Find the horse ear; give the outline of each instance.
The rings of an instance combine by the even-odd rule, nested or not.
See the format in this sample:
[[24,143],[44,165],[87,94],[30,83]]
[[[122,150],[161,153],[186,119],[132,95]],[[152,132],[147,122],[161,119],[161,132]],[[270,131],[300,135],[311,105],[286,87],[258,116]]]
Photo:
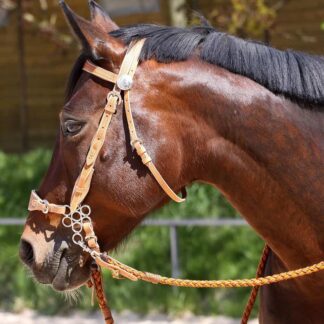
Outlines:
[[109,33],[110,32],[119,29],[117,25],[110,17],[105,11],[102,7],[93,0],[89,0],[89,5],[91,17],[91,21],[100,28],[104,31]]
[[85,19],[75,14],[65,2],[61,0],[60,4],[66,17],[68,22],[76,36],[80,41],[84,51],[89,55],[95,60],[105,59],[109,58],[111,60],[116,61],[120,61],[120,55],[124,54],[125,48],[121,41],[111,36],[106,32],[104,32],[101,28]]

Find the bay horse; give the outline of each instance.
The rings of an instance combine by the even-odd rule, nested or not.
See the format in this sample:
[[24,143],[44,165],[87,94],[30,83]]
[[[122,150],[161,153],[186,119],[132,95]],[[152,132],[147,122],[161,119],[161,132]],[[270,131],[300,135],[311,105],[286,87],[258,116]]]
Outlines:
[[[73,68],[68,85],[66,99],[60,115],[60,130],[57,137],[51,164],[38,192],[41,197],[58,204],[68,204],[74,183],[82,169],[92,137],[96,131],[108,92],[112,90],[112,84],[82,70],[87,59],[106,70],[118,73],[129,44],[133,41],[146,39],[140,54],[140,63],[135,73],[131,101],[134,119],[139,135],[164,178],[176,192],[196,181],[208,183],[218,188],[263,239],[271,249],[265,268],[266,275],[303,267],[323,260],[324,250],[324,58],[293,51],[280,51],[260,43],[240,39],[217,31],[207,24],[187,29],[144,24],[119,28],[98,4],[90,0],[91,22],[79,17],[62,1],[61,5],[70,25],[84,48]],[[130,144],[125,111],[117,109],[96,163],[90,190],[84,201],[92,207],[94,228],[103,249],[108,251],[115,248],[149,213],[167,203],[169,199],[147,168],[143,165]],[[20,257],[41,284],[49,284],[58,291],[75,289],[84,284],[90,276],[91,258],[72,242],[71,232],[61,224],[62,215],[50,212],[45,215],[39,211],[32,211],[27,218],[20,244]],[[261,291],[260,323],[321,323],[324,318],[324,278],[322,272],[311,276],[263,287]],[[84,261],[80,265],[80,255]]]

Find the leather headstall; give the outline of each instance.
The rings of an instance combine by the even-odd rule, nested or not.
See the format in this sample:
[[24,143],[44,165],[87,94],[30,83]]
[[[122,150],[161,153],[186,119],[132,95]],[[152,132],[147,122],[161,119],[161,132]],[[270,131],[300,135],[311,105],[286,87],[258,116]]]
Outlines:
[[130,99],[130,93],[133,83],[133,77],[139,62],[139,55],[146,39],[143,39],[136,42],[131,43],[128,49],[119,71],[118,75],[112,72],[95,65],[88,60],[84,63],[83,70],[99,78],[110,82],[114,84],[113,90],[108,93],[106,103],[96,132],[91,142],[82,170],[75,183],[72,193],[69,205],[56,205],[40,198],[36,191],[32,191],[30,198],[28,209],[30,211],[38,210],[45,214],[49,212],[63,215],[67,213],[72,214],[79,208],[89,191],[92,178],[94,171],[94,166],[100,151],[104,143],[107,131],[113,116],[116,111],[118,105],[122,103],[122,99],[121,92],[124,91],[124,104],[127,121],[130,137],[130,143],[140,157],[143,164],[146,165],[160,186],[171,199],[179,203],[186,199],[180,197],[171,189],[157,169],[141,141],[137,135],[132,114]]

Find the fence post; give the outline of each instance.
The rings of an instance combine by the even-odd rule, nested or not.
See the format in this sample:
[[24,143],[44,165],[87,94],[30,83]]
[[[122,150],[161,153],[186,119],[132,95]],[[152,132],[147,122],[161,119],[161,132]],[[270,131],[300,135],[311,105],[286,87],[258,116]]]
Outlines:
[[185,8],[186,1],[184,0],[169,0],[169,12],[171,20],[171,24],[174,26],[181,27],[185,27],[187,22],[187,20]]
[[170,239],[171,255],[172,275],[172,277],[177,278],[179,278],[181,273],[180,272],[179,260],[178,253],[178,248],[177,231],[177,227],[175,226],[170,226]]
[[20,77],[20,117],[21,148],[22,153],[28,150],[29,143],[28,132],[28,97],[27,88],[28,84],[27,79],[27,73],[25,46],[25,31],[23,13],[24,15],[24,5],[23,0],[17,0],[17,12],[18,26],[17,30],[18,46],[19,69]]

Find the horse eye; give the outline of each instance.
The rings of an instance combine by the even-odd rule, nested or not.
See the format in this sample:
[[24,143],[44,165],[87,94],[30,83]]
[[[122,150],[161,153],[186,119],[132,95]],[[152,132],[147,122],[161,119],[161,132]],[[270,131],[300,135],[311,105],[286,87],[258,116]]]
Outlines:
[[83,125],[83,124],[77,121],[73,120],[66,120],[63,125],[63,134],[66,136],[71,136],[75,135],[82,129]]

